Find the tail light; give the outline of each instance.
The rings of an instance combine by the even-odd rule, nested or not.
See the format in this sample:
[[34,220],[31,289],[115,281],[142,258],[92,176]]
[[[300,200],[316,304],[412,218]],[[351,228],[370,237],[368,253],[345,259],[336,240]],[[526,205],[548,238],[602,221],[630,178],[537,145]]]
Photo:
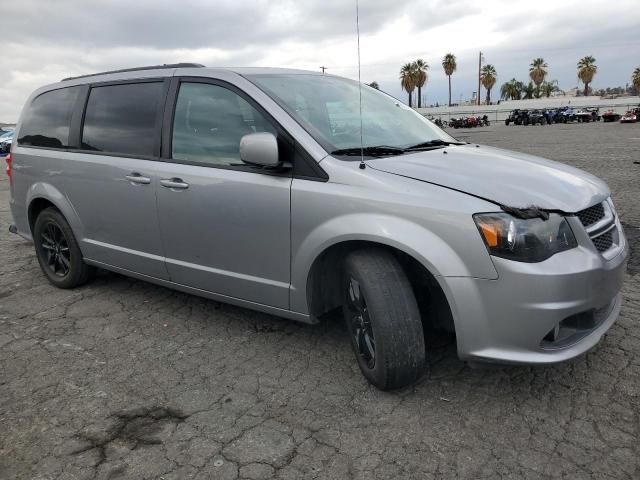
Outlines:
[[12,184],[12,157],[10,152],[5,158],[6,160],[6,173],[9,180],[9,183]]

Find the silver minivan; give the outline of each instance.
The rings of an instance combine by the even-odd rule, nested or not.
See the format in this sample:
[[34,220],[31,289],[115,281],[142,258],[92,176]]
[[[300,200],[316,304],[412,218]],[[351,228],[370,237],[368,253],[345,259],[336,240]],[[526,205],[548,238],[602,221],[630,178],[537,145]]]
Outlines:
[[574,168],[533,156],[458,141],[398,100],[352,80],[319,73],[277,69],[212,69],[191,63],[123,70],[67,79],[34,91],[23,111],[6,165],[11,185],[12,232],[33,240],[40,265],[51,284],[71,289],[89,280],[96,266],[183,291],[312,324],[341,308],[359,367],[369,382],[384,390],[415,382],[424,369],[426,344],[437,329],[455,333],[459,358],[474,363],[546,364],[570,359],[592,348],[618,317],[628,246],[607,186],[600,179]]

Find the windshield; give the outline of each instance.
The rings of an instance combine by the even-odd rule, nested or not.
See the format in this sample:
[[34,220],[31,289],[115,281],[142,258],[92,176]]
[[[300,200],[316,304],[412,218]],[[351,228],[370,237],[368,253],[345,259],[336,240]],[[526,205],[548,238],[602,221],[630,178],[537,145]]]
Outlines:
[[[326,75],[300,74],[268,74],[247,76],[292,115],[328,152],[357,148],[361,147],[360,130],[359,88],[357,82],[348,79]],[[362,143],[365,148],[380,146],[405,149],[414,145],[434,141],[455,142],[457,141],[425,118],[398,100],[377,90],[362,84]]]

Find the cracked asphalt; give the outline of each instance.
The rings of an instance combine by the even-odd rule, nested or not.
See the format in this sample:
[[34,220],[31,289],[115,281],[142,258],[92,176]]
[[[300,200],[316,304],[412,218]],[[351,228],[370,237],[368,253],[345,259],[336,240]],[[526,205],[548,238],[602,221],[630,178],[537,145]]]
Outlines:
[[495,127],[450,131],[459,138],[541,155],[577,166],[607,180],[632,245],[632,256],[623,290],[624,302],[619,320],[596,348],[572,362],[550,367],[498,367],[473,370],[457,359],[454,344],[446,342],[430,352],[427,373],[415,386],[386,394],[369,386],[359,372],[340,320],[308,326],[180,293],[106,272],[86,286],[72,291],[58,290],[48,284],[39,270],[32,245],[7,232],[10,221],[7,181],[0,180],[0,243],[3,260],[0,266],[0,479],[149,479],[271,479],[456,479],[640,479],[640,164],[640,125],[590,124],[537,127]]

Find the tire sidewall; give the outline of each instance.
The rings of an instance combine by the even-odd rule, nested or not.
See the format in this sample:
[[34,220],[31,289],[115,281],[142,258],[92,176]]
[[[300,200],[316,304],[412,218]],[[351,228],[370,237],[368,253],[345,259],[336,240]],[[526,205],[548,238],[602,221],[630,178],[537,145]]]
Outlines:
[[[347,262],[343,279],[343,315],[352,348],[355,353],[359,367],[364,376],[372,383],[376,384],[381,383],[386,383],[386,376],[383,368],[384,362],[384,347],[378,336],[380,333],[377,327],[377,319],[371,310],[370,301],[371,297],[368,286],[368,282]],[[358,346],[353,334],[351,323],[351,317],[349,309],[346,307],[349,293],[349,284],[352,277],[356,281],[360,284],[361,295],[363,295],[369,311],[369,318],[375,342],[375,363],[373,368],[369,368],[365,359],[358,352]]]
[[[385,390],[400,388],[415,382],[424,371],[426,350],[422,319],[412,286],[401,264],[391,253],[379,248],[367,248],[350,253],[347,257],[344,265],[343,286],[343,315],[357,361],[363,375],[376,387]],[[351,278],[359,282],[361,294],[364,298],[375,344],[375,365],[370,369],[365,359],[361,356],[352,332],[350,311],[347,305],[348,285]]]

